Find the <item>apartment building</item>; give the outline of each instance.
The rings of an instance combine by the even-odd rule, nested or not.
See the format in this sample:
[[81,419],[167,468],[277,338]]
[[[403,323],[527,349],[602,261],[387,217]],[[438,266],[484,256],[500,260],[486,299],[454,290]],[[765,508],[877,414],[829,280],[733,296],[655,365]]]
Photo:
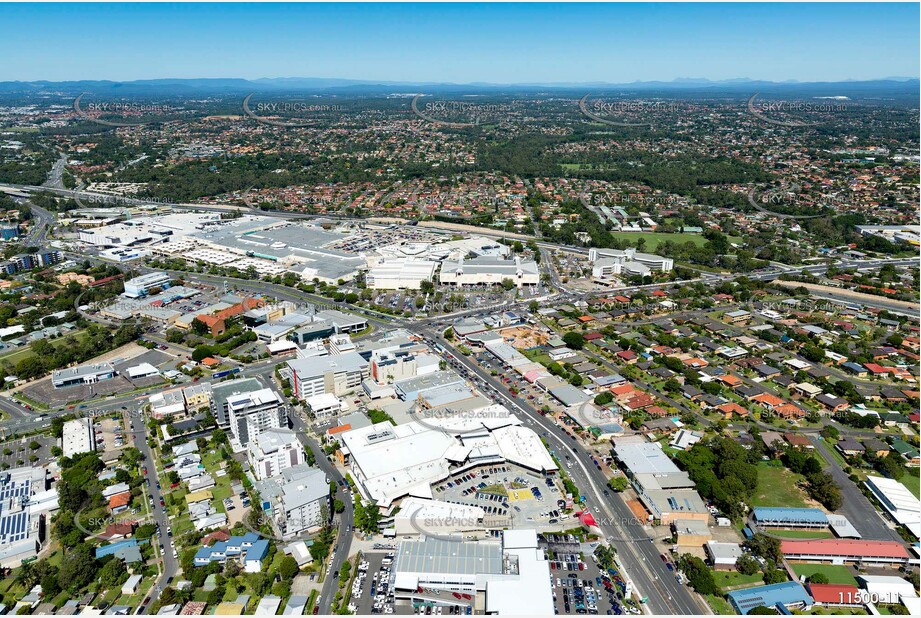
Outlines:
[[257,391],[230,396],[227,400],[227,404],[230,417],[230,428],[232,433],[241,444],[248,444],[263,432],[269,429],[287,426],[287,414],[282,397],[273,390],[267,387]]
[[259,481],[278,475],[284,470],[302,464],[306,462],[306,455],[303,446],[293,430],[285,428],[271,428],[263,431],[248,443],[248,457],[251,469]]

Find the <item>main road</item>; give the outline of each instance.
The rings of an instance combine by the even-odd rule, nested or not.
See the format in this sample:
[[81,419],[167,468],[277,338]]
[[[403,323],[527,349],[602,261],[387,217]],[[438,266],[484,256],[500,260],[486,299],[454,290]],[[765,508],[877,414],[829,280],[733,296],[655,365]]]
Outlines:
[[348,558],[354,531],[354,509],[349,490],[342,488],[344,478],[336,468],[329,461],[326,455],[318,444],[308,436],[309,429],[301,416],[295,411],[290,417],[293,427],[298,433],[305,449],[309,449],[313,453],[317,466],[326,474],[328,479],[336,483],[339,488],[337,493],[346,507],[341,514],[330,513],[336,524],[336,543],[333,549],[329,567],[317,602],[318,614],[329,614],[333,599],[338,589],[339,578],[334,575],[341,569],[344,561]]
[[431,346],[436,342],[453,352],[448,362],[465,373],[475,375],[480,382],[486,384],[488,394],[503,400],[510,409],[520,411],[529,423],[538,427],[549,447],[560,457],[570,455],[576,466],[569,469],[569,474],[585,498],[607,540],[615,549],[619,560],[634,584],[637,594],[648,599],[646,606],[655,615],[678,615],[712,613],[707,605],[691,590],[677,582],[673,572],[668,571],[661,557],[667,547],[649,536],[649,531],[642,521],[637,518],[618,495],[605,494],[608,479],[595,466],[589,453],[563,434],[559,426],[539,412],[524,399],[513,399],[499,382],[471,360],[460,353],[436,331],[418,325],[408,327],[427,339]]

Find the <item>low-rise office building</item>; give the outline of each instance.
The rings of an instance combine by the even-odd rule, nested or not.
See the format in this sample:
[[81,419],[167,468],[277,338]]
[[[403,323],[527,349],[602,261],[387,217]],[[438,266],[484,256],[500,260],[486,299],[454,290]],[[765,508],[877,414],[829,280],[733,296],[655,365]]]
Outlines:
[[165,272],[154,272],[142,275],[125,282],[123,295],[129,298],[138,298],[149,295],[153,289],[164,289],[169,287],[171,283],[171,276]]
[[540,282],[540,275],[539,268],[536,262],[532,260],[524,261],[517,257],[512,260],[490,257],[480,257],[468,260],[462,258],[454,262],[443,262],[440,274],[440,280],[441,284],[458,286],[471,285],[501,285],[506,280],[511,281],[516,287],[533,286]]
[[[507,530],[502,533],[502,541],[466,541],[456,542],[430,536],[404,540],[400,544],[394,562],[391,583],[396,598],[412,601],[417,600],[442,599],[449,604],[462,595],[485,595],[482,605],[486,614],[501,615],[553,615],[554,607],[549,565],[538,546],[537,535],[534,530]],[[466,599],[456,604],[471,604]]]
[[65,422],[62,429],[61,447],[65,457],[71,457],[77,454],[95,452],[96,450],[96,440],[94,424],[91,418],[79,418]]
[[96,363],[98,364],[87,365],[57,370],[52,372],[52,384],[54,388],[61,388],[78,385],[88,384],[92,384],[115,377],[116,372],[113,366],[108,363]]
[[371,267],[366,275],[366,283],[368,288],[381,290],[420,289],[423,281],[432,281],[438,262],[409,258],[407,259],[399,259],[381,260]]
[[348,352],[340,355],[292,359],[286,363],[291,371],[294,394],[298,399],[305,400],[313,396],[325,393],[329,393],[340,396],[350,393],[361,386],[361,382],[368,376],[368,363],[358,352]]

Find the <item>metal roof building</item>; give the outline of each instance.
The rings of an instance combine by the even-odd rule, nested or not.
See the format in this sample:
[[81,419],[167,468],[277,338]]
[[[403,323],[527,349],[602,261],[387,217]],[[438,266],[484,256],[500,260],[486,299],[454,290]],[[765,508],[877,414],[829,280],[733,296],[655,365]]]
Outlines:
[[828,519],[825,513],[819,509],[809,508],[790,508],[758,507],[753,510],[753,516],[758,525],[764,527],[787,527],[810,528],[823,528],[829,525]]
[[785,582],[781,583],[728,592],[727,597],[731,605],[739,614],[746,615],[752,610],[758,607],[778,608],[778,606],[785,608],[796,606],[809,606],[813,605],[813,599],[802,585],[796,582]]
[[814,562],[831,562],[837,564],[848,562],[870,565],[875,564],[881,565],[888,564],[906,564],[909,559],[908,551],[901,543],[893,541],[874,541],[847,539],[812,539],[808,540],[785,540],[781,542],[781,550],[787,559]]

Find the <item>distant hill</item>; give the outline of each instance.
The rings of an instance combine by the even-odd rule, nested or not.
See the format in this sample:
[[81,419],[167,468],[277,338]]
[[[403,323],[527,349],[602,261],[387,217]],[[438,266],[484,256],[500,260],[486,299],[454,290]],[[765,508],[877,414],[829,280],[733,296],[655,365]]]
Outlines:
[[259,93],[308,93],[343,96],[424,93],[507,94],[530,93],[575,94],[614,92],[626,95],[657,94],[674,97],[728,95],[748,95],[759,92],[766,96],[844,96],[855,98],[912,96],[916,100],[921,83],[918,79],[896,77],[876,80],[828,82],[764,81],[744,78],[714,81],[703,78],[681,78],[670,81],[643,81],[628,83],[590,82],[568,83],[522,83],[508,84],[476,83],[462,84],[431,82],[406,82],[299,77],[248,79],[238,78],[211,78],[138,80],[121,82],[97,80],[52,82],[48,81],[0,81],[0,94],[14,95],[47,94],[75,95],[84,92],[93,94],[126,97],[161,96],[196,96]]

